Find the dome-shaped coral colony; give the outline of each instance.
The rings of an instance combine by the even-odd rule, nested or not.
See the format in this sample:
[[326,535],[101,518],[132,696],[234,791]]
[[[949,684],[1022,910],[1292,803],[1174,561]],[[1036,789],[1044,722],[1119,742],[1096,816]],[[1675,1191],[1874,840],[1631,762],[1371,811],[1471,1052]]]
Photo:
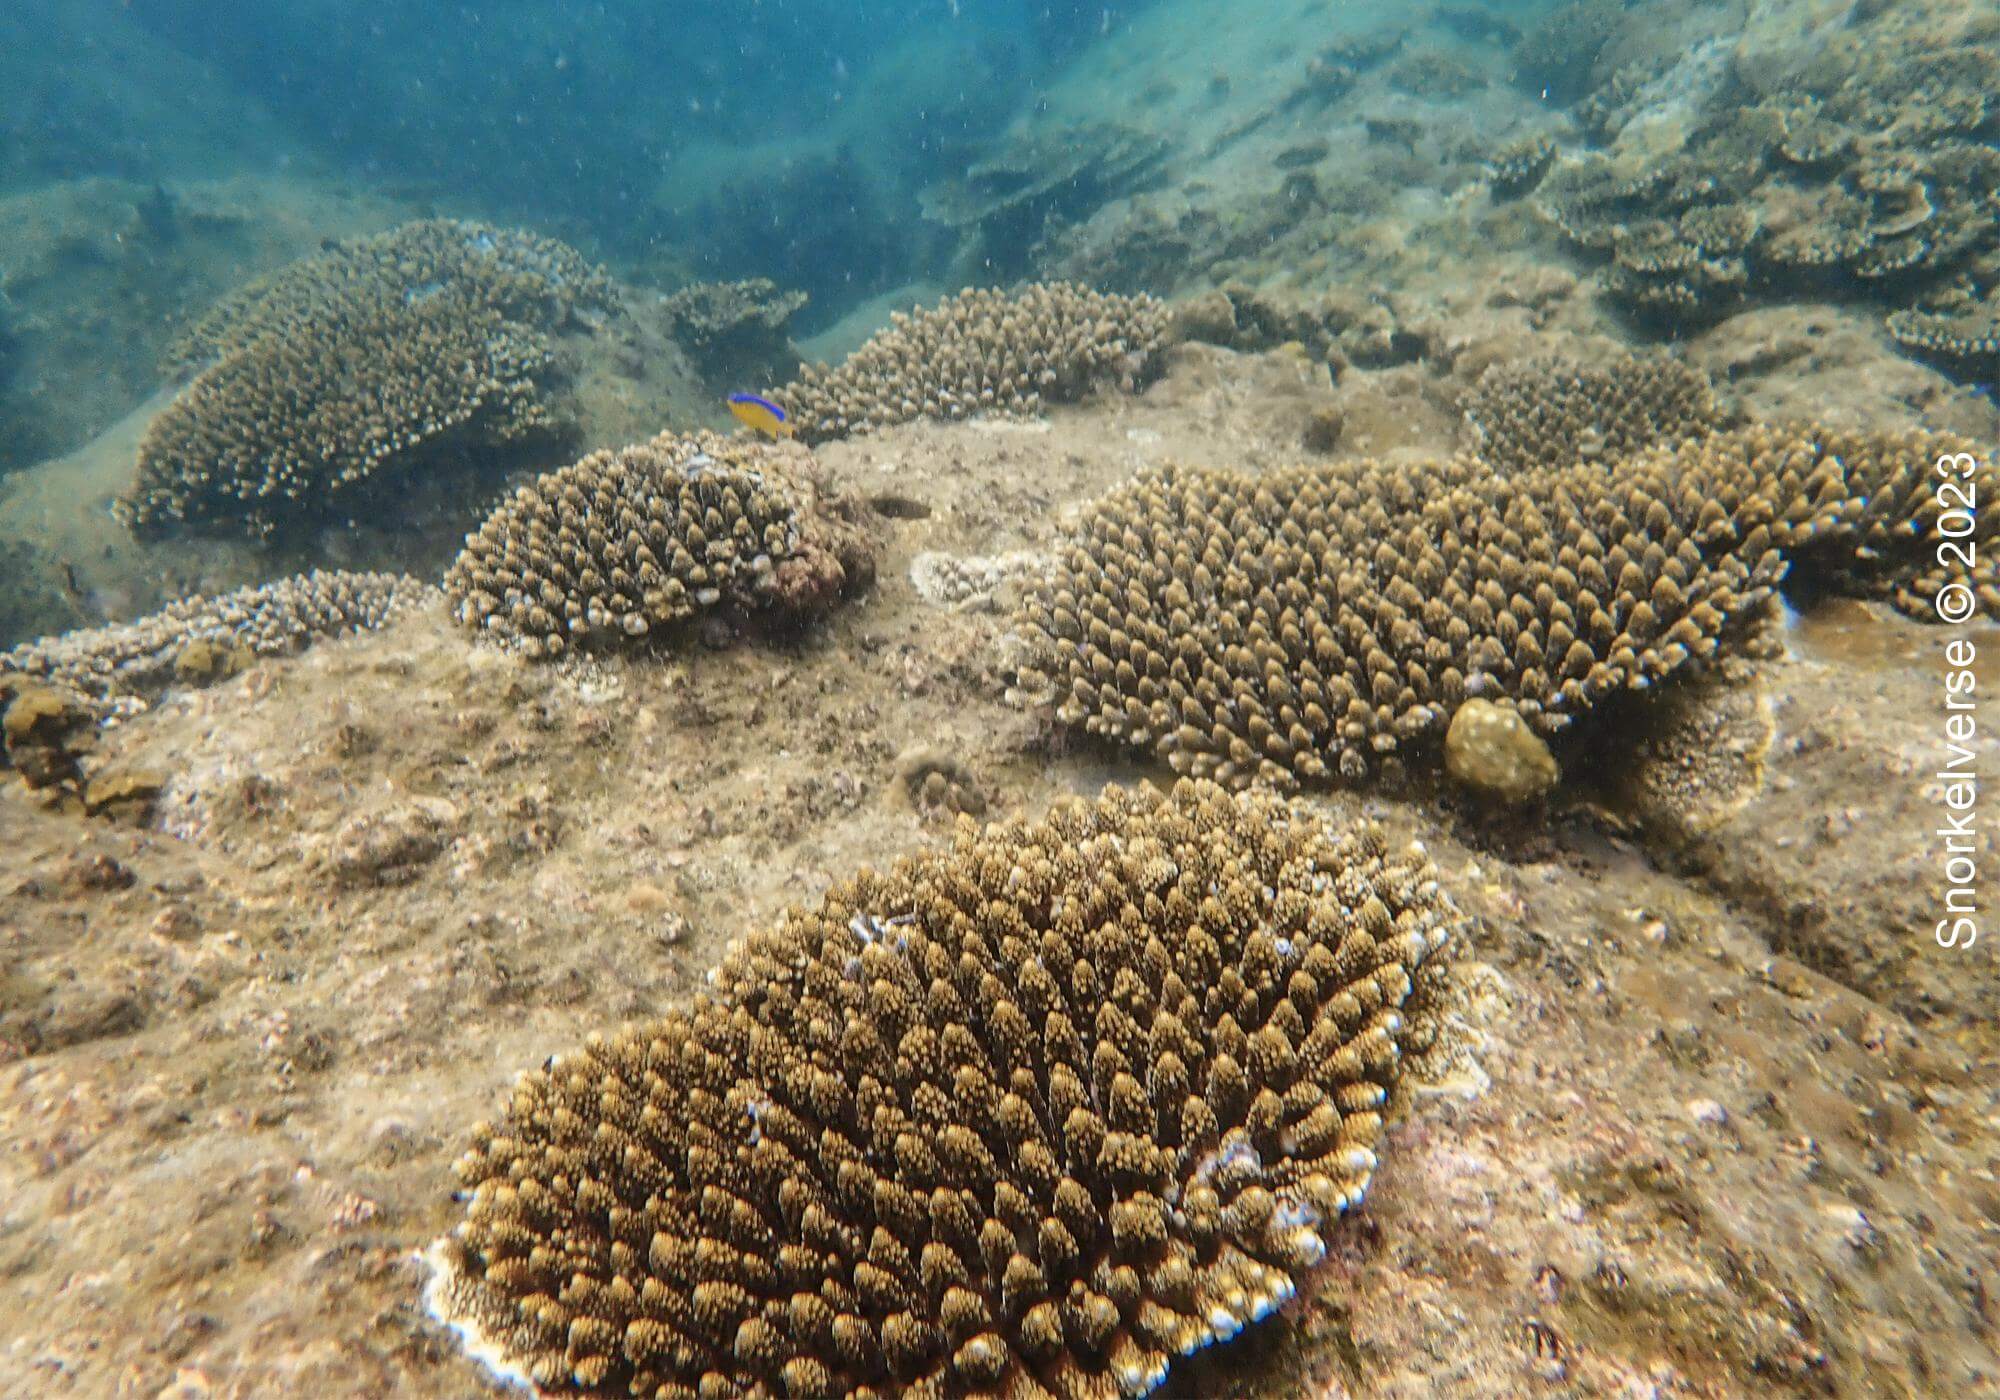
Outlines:
[[451,220],[427,220],[347,243],[258,280],[226,298],[177,338],[167,355],[169,368],[195,371],[191,380],[149,426],[140,444],[136,477],[115,508],[132,529],[147,534],[182,525],[266,537],[316,518],[336,499],[369,478],[409,471],[453,444],[490,447],[550,434],[559,422],[547,390],[558,365],[547,334],[586,309],[606,313],[616,305],[611,281],[564,244],[522,232]]
[[520,488],[474,532],[444,581],[460,621],[535,656],[557,657],[576,645],[614,645],[644,638],[718,606],[806,614],[826,605],[871,567],[857,536],[820,513],[810,479],[810,453],[793,443],[765,444],[701,433],[686,438],[666,433],[646,443],[598,452]]
[[1157,374],[1166,336],[1165,304],[1150,295],[1124,296],[1059,282],[1032,284],[1015,293],[969,288],[931,308],[893,316],[890,324],[836,366],[809,365],[794,382],[769,392],[789,410],[799,436],[812,444],[923,417],[956,419],[986,414],[1034,415],[1046,403],[1079,399],[1097,385],[1111,383],[1130,392]]
[[472,1195],[468,1219],[439,1247],[432,1305],[547,1390],[673,1398],[740,1395],[1135,1396],[1156,1386],[1174,1358],[1231,1335],[1284,1300],[1324,1251],[1324,1227],[1363,1195],[1405,1056],[1435,1041],[1444,961],[1463,923],[1419,852],[1390,853],[1376,828],[1332,829],[1270,794],[1234,799],[1213,785],[1186,783],[1164,798],[1151,790],[1059,805],[1043,823],[960,828],[951,847],[851,880],[733,948],[702,996],[522,1079],[503,1123],[481,1126],[459,1170]]

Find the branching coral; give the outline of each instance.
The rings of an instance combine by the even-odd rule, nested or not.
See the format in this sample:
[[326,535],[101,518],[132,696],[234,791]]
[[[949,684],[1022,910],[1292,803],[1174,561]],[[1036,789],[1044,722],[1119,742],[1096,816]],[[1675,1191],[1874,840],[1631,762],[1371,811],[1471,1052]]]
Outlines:
[[314,639],[379,628],[398,613],[436,596],[431,586],[402,575],[317,571],[213,597],[193,596],[136,620],[49,637],[0,653],[0,674],[19,673],[75,690],[103,712],[129,711],[174,683],[213,679],[257,657],[293,653]]
[[[1447,725],[1466,698],[1504,699],[1540,732],[1553,735],[1613,696],[1658,684],[1709,658],[1788,570],[1807,585],[1884,595],[1915,613],[1945,581],[1966,582],[1989,615],[2000,616],[2000,551],[1982,547],[1980,572],[1963,577],[1939,571],[1931,463],[1964,443],[1924,433],[1875,435],[1751,428],[1690,440],[1606,466],[1586,463],[1503,472],[1471,457],[1430,464],[1351,462],[1307,466],[1260,478],[1219,470],[1167,469],[1111,495],[1085,513],[1067,556],[1024,610],[1016,698],[1054,705],[1059,720],[1162,755],[1179,771],[1232,783],[1395,780],[1434,762]],[[1981,461],[1981,496],[1999,483]]]
[[1463,404],[1476,449],[1485,460],[1507,471],[1621,457],[1646,446],[1710,433],[1724,421],[1707,376],[1669,354],[1623,354],[1590,364],[1554,357],[1494,365],[1486,370]]
[[501,1123],[480,1126],[459,1169],[471,1197],[466,1222],[437,1249],[432,1305],[546,1390],[693,1400],[697,1395],[1121,1397],[1152,1390],[1175,1358],[1230,1337],[1286,1300],[1325,1252],[1327,1228],[1364,1196],[1407,1060],[1436,1041],[1447,960],[1465,925],[1420,852],[1391,853],[1377,828],[1332,829],[1267,793],[1234,800],[1212,785],[1182,784],[1166,799],[1150,791],[1059,805],[1044,822],[976,829],[963,819],[949,849],[858,876],[734,948],[699,998],[523,1078]]
[[1989,97],[2000,77],[2000,47],[1917,34],[1842,39],[1829,45],[1790,82],[1751,104],[1726,84],[1715,87],[1701,121],[1676,153],[1647,152],[1641,175],[1616,151],[1576,160],[1543,185],[1543,208],[1565,239],[1609,261],[1602,280],[1608,292],[1637,311],[1675,323],[1719,317],[1748,302],[1811,292],[1919,288],[1949,281],[2000,250],[1992,209],[2000,196],[2000,155],[1990,141]]
[[1541,182],[1553,163],[1558,149],[1554,140],[1546,134],[1534,134],[1511,142],[1498,151],[1487,168],[1494,198],[1503,200],[1518,198],[1530,192]]
[[616,297],[608,276],[567,245],[527,232],[456,220],[422,220],[377,235],[339,243],[318,256],[295,262],[248,283],[224,297],[171,341],[164,358],[169,371],[194,371],[241,352],[267,337],[338,311],[346,298],[389,284],[419,300],[427,293],[457,284],[472,289],[481,303],[513,320],[557,326],[578,312],[609,307]]
[[818,611],[872,576],[872,564],[856,532],[823,513],[811,484],[811,454],[794,443],[763,444],[704,433],[684,438],[667,433],[647,443],[595,453],[521,488],[470,536],[445,581],[459,621],[538,656],[555,657],[573,648],[628,644],[686,622],[709,609],[772,610],[794,617]]
[[1133,392],[1157,374],[1165,335],[1165,306],[1152,297],[1105,295],[1068,283],[1034,284],[1017,293],[968,289],[930,309],[892,317],[892,326],[873,337],[839,366],[811,365],[793,383],[770,393],[788,409],[802,439],[816,442],[922,417],[960,418],[981,414],[1034,414],[1044,403],[1078,399],[1101,384]]
[[559,366],[545,333],[581,306],[607,306],[611,285],[571,250],[531,236],[447,221],[429,221],[340,248],[280,273],[226,301],[187,333],[175,353],[190,362],[212,359],[153,422],[142,439],[135,482],[118,504],[122,518],[140,533],[188,523],[263,535],[322,515],[332,502],[368,478],[409,469],[456,446],[511,444],[549,434],[559,421],[547,393]]
[[1902,310],[1891,314],[1885,321],[1890,334],[1901,346],[1990,380],[2000,365],[2000,296],[1990,292],[1984,300],[1975,302],[1968,296],[1941,298],[1931,308]]

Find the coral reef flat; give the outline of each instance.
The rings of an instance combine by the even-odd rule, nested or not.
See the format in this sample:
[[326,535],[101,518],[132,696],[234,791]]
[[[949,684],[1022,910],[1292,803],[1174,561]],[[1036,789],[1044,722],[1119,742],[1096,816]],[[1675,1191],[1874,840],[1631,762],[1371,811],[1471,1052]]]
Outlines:
[[[183,690],[99,734],[98,763],[164,775],[146,821],[84,819],[11,782],[0,793],[0,1307],[12,1319],[0,1390],[19,1395],[481,1394],[482,1376],[422,1308],[423,1249],[460,1219],[448,1185],[469,1124],[494,1118],[518,1072],[690,992],[732,939],[824,894],[833,878],[946,840],[951,814],[912,800],[911,745],[982,791],[987,817],[1037,817],[1059,799],[1149,772],[1006,702],[998,661],[1017,597],[1077,507],[1164,460],[1262,473],[1291,463],[1316,408],[1340,408],[1343,452],[1443,454],[1458,440],[1439,385],[1402,368],[1316,377],[1296,354],[1183,345],[1147,392],[1052,410],[1045,421],[913,422],[817,449],[820,470],[877,548],[875,585],[804,633],[542,663],[477,642],[434,600],[372,631]],[[1526,823],[1461,804],[1330,793],[1303,798],[1331,819],[1373,818],[1396,845],[1417,839],[1468,916],[1454,1060],[1385,1132],[1367,1207],[1325,1227],[1327,1255],[1290,1305],[1231,1345],[1176,1364],[1158,1394],[1275,1396],[1975,1394],[2000,1374],[1991,1328],[1996,1098],[1989,973],[1930,944],[1913,833],[1929,826],[1930,675],[1902,663],[1936,635],[1877,604],[1835,603],[1681,690],[1601,780]],[[1746,366],[1734,392],[1842,400],[1841,365]]]
[[0,20],[0,1396],[238,1400],[277,1395],[1089,1400],[1762,1399],[2000,1395],[2000,975],[1993,960],[2000,710],[2000,13],[1994,0],[1449,0],[1430,5],[1130,0],[1099,6],[808,0],[734,7],[381,0],[16,0]]

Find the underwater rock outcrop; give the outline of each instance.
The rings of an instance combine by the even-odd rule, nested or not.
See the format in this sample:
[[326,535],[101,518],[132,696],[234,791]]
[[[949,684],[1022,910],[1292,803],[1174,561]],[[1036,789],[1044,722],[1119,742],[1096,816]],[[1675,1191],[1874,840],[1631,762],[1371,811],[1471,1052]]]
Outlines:
[[668,433],[642,444],[599,451],[520,488],[472,534],[444,581],[459,622],[534,656],[552,658],[572,650],[636,644],[718,608],[796,618],[818,612],[872,578],[872,560],[855,530],[821,511],[808,450],[795,443]]
[[1053,225],[1088,216],[1107,202],[1142,185],[1168,150],[1164,138],[1122,123],[1093,121],[1011,132],[996,149],[969,165],[961,176],[932,185],[920,194],[924,218],[976,238],[975,252],[1003,264],[1002,275],[1032,262],[1032,249]]
[[526,233],[433,219],[344,245],[252,284],[220,303],[179,339],[169,357],[174,365],[200,368],[141,439],[135,482],[116,505],[122,520],[141,535],[185,524],[261,537],[322,516],[344,493],[369,478],[408,472],[454,448],[506,446],[553,436],[563,418],[550,393],[562,367],[547,335],[584,309],[609,310],[614,296],[609,280],[565,246]]
[[[1232,784],[1397,781],[1434,764],[1448,723],[1468,698],[1506,699],[1537,732],[1553,736],[1612,697],[1665,683],[1709,659],[1787,574],[1800,586],[1880,596],[1919,617],[1947,582],[1967,587],[1986,616],[2000,617],[2000,527],[1983,521],[1977,574],[1939,565],[1933,461],[1969,445],[1944,435],[1749,428],[1717,433],[1622,460],[1504,471],[1471,457],[1421,464],[1358,461],[1304,466],[1266,476],[1174,466],[1109,495],[1083,514],[1068,552],[1024,608],[1014,698],[1053,706],[1058,720],[1162,756],[1179,772]],[[1977,461],[1981,496],[1998,484],[1990,460]]]
[[1447,101],[1463,97],[1484,88],[1488,82],[1488,76],[1449,50],[1436,47],[1424,47],[1410,53],[1398,61],[1387,75],[1388,87],[1427,101]]
[[1587,364],[1563,357],[1540,357],[1489,366],[1463,403],[1478,455],[1505,470],[1612,460],[1648,446],[1706,435],[1722,425],[1724,416],[1707,375],[1670,354],[1622,353]]
[[794,371],[799,364],[790,339],[790,320],[809,301],[806,292],[782,290],[767,277],[736,281],[694,283],[662,298],[661,310],[670,334],[689,353],[708,382],[736,385]]
[[45,632],[53,619],[78,618],[82,610],[70,596],[62,559],[38,540],[0,536],[0,578],[6,581],[0,589],[0,649]]
[[1391,852],[1377,827],[1334,828],[1266,793],[1235,799],[1210,784],[1181,783],[1169,797],[1150,790],[1064,802],[1037,824],[959,825],[950,847],[855,877],[734,947],[701,994],[656,1020],[589,1043],[519,1081],[503,1121],[479,1126],[458,1171],[471,1198],[464,1223],[433,1249],[432,1309],[469,1330],[478,1349],[550,1391],[604,1395],[1136,1397],[1159,1384],[1176,1358],[1230,1337],[1283,1303],[1325,1252],[1327,1227],[1362,1200],[1409,1060],[1436,1042],[1449,960],[1466,924],[1420,851]]
[[1394,297],[1345,289],[1314,294],[1258,289],[1231,282],[1172,303],[1171,335],[1176,339],[1211,343],[1246,352],[1271,350],[1296,342],[1313,361],[1326,363],[1339,373],[1351,365],[1379,367],[1412,361],[1422,355],[1426,340],[1401,322]]
[[82,760],[90,750],[95,717],[86,699],[65,685],[0,669],[0,767],[14,769],[30,789],[65,787],[79,791],[84,781]]
[[1461,787],[1489,801],[1509,806],[1532,802],[1553,790],[1560,781],[1560,770],[1546,742],[1512,709],[1484,699],[1470,699],[1458,706],[1444,740],[1444,767],[1448,776]]
[[1166,336],[1166,307],[1150,295],[1106,295],[1069,283],[1036,283],[1014,293],[969,288],[930,309],[892,316],[892,325],[871,338],[838,366],[809,365],[794,382],[768,394],[786,408],[802,440],[817,442],[923,417],[961,418],[985,414],[1033,415],[1047,402],[1073,401],[1105,384],[1132,393],[1158,375]]
[[434,587],[402,574],[314,571],[212,597],[193,595],[139,619],[44,638],[0,653],[0,676],[15,673],[79,692],[99,714],[132,712],[172,685],[203,683],[234,673],[259,657],[296,653],[313,640],[378,628],[402,611],[434,598]]
[[1524,87],[1546,93],[1554,102],[1566,104],[1590,91],[1593,68],[1625,20],[1625,7],[1617,0],[1566,0],[1549,11],[1512,46],[1518,80]]

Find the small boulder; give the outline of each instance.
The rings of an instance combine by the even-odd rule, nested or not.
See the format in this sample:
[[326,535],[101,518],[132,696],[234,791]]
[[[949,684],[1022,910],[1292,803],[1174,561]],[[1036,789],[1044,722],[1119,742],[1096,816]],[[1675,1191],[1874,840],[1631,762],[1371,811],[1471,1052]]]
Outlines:
[[1448,775],[1456,782],[1484,798],[1507,805],[1519,805],[1543,797],[1555,787],[1561,776],[1556,760],[1544,740],[1534,733],[1516,710],[1482,699],[1471,699],[1458,707],[1445,739],[1445,764]]

